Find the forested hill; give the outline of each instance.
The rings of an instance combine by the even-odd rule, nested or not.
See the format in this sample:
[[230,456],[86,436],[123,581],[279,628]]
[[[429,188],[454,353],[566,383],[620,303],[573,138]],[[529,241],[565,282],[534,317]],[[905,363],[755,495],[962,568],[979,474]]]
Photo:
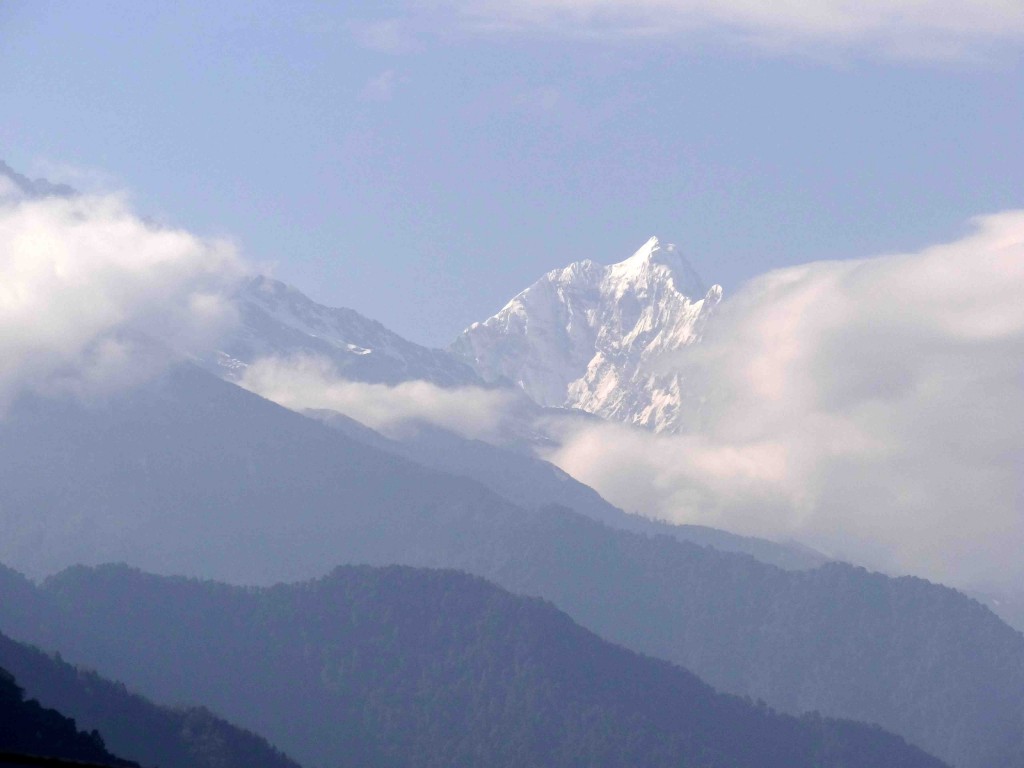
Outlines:
[[[195,369],[182,368],[147,386],[91,406],[47,400],[23,401],[0,422],[0,560],[38,576],[75,563],[126,562],[154,571],[195,575],[244,584],[305,580],[346,562],[463,568],[518,594],[541,595],[606,639],[683,666],[719,689],[766,700],[772,707],[795,714],[816,710],[833,717],[878,723],[953,765],[969,768],[1024,768],[1021,721],[1024,710],[1024,639],[975,602],[956,592],[916,580],[892,580],[841,564],[788,573],[747,557],[610,528],[562,509],[518,508],[473,480],[436,472],[382,452]],[[19,611],[22,599],[0,605],[0,613]],[[26,636],[45,647],[54,647],[45,636]]]
[[[31,399],[14,406],[0,425],[0,561],[39,577],[76,563],[126,562],[153,571],[263,584],[312,578],[343,562],[456,568],[482,576],[515,593],[542,596],[605,639],[681,665],[720,690],[750,696],[793,714],[816,710],[830,716],[877,723],[960,768],[1024,768],[1024,638],[975,602],[952,590],[913,579],[891,579],[839,564],[791,574],[741,555],[719,552],[662,536],[652,537],[614,530],[564,509],[522,509],[468,478],[443,474],[368,446],[196,369],[183,367],[140,389],[92,405]],[[18,599],[0,605],[0,613],[31,628],[40,626]],[[35,629],[27,638],[51,648]],[[9,585],[20,595],[25,584]]]
[[[12,673],[31,697],[74,718],[79,727],[101,734],[108,748],[143,765],[164,768],[299,768],[296,764],[257,736],[233,726],[201,707],[176,708],[161,707],[94,673],[78,669],[61,660],[0,634],[0,666]],[[21,704],[31,715],[31,721],[14,721],[0,715],[0,750],[16,742],[4,741],[13,729],[22,734],[40,733],[39,744],[26,743],[18,748],[24,752],[53,754],[85,760],[112,762],[92,736],[78,736],[76,743],[84,745],[72,751],[51,749],[48,744],[60,745],[70,725],[53,737],[54,730],[38,728],[60,718],[34,705]],[[10,680],[0,679],[4,707],[14,701]],[[15,722],[33,722],[37,725],[21,729]]]
[[508,767],[539,766],[687,766],[749,768],[937,768],[943,764],[887,732],[865,725],[819,718],[783,716],[738,697],[719,694],[687,671],[606,643],[542,600],[514,596],[478,578],[455,572],[393,567],[343,567],[316,581],[257,589],[149,575],[121,566],[71,569],[46,582],[45,595],[59,611],[65,651],[161,700],[198,700],[265,736],[309,766]]
[[[55,710],[45,708],[34,700],[26,700],[23,690],[10,672],[0,666],[0,752],[4,752],[64,759],[129,768],[135,764],[116,757],[107,750],[101,736],[94,731],[90,733],[79,730],[74,720],[67,717]],[[0,765],[6,764],[0,756]]]

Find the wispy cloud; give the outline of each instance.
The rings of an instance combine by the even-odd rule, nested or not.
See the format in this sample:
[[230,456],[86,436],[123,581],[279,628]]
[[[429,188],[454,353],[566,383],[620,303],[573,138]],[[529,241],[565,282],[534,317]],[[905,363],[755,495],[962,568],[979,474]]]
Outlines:
[[421,45],[411,30],[409,22],[401,18],[384,19],[363,21],[353,21],[349,23],[349,31],[358,44],[370,50],[391,55],[401,55],[413,53],[421,49]]
[[365,101],[382,102],[390,101],[394,97],[395,91],[402,80],[394,70],[388,69],[371,78],[363,87],[360,92],[360,98]]
[[1024,210],[977,219],[974,232],[961,240],[915,253],[855,261],[820,262],[765,274],[725,304],[703,347],[678,360],[705,395],[696,429],[685,435],[657,435],[614,424],[561,425],[561,444],[548,458],[622,507],[678,521],[702,523],[768,537],[795,537],[822,549],[886,569],[923,574],[958,583],[1019,583],[1024,573],[1019,553],[1024,545],[1024,298]]
[[669,39],[697,43],[716,40],[777,53],[832,53],[842,49],[903,58],[954,59],[984,55],[995,47],[1024,43],[1024,6],[1014,0],[864,0],[855,3],[844,0],[812,0],[808,2],[760,2],[756,0],[515,0],[506,3],[495,0],[451,0],[435,5],[480,32],[559,35],[581,38],[616,39]]

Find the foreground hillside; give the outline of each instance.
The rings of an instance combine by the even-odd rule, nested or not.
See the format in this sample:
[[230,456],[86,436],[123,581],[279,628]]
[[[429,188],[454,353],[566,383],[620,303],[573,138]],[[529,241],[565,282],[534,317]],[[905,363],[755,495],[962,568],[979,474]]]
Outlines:
[[[158,706],[95,673],[78,669],[61,660],[0,634],[0,667],[12,673],[32,698],[73,717],[78,726],[93,733],[99,732],[110,749],[143,765],[164,768],[299,768],[296,764],[271,747],[261,738],[230,725],[203,708],[171,708]],[[25,747],[25,751],[94,760],[109,760],[91,748],[69,752],[54,752],[47,747],[53,737],[47,736],[39,741],[38,750]],[[32,728],[23,731],[12,725],[10,729],[29,734]],[[96,739],[81,737],[87,746]]]
[[736,697],[719,694],[685,670],[605,643],[545,602],[514,596],[477,578],[453,572],[392,568],[347,567],[312,582],[256,589],[150,575],[116,566],[71,569],[47,581],[38,596],[54,613],[61,645],[97,667],[165,700],[200,700],[267,736],[310,766],[546,766],[674,766],[785,768],[824,766],[852,768],[938,768],[942,763],[878,728],[816,717],[792,718]]
[[[802,572],[786,572],[741,555],[718,552],[671,539],[617,531],[564,510],[519,508],[474,481],[444,474],[379,451],[195,369],[183,369],[129,395],[85,406],[42,401],[20,403],[0,425],[0,561],[40,576],[71,564],[122,561],[150,570],[254,584],[310,578],[344,562],[454,567],[483,576],[514,592],[543,596],[603,638],[684,666],[720,690],[747,695],[792,714],[815,710],[827,715],[877,723],[951,763],[966,768],[1024,766],[1020,723],[1024,712],[1024,639],[977,603],[954,591],[913,579],[891,579],[839,564]],[[46,645],[31,628],[23,637]]]
[[[79,730],[76,722],[57,711],[43,707],[36,700],[26,700],[23,690],[10,672],[0,667],[0,753],[5,752],[70,760],[130,768],[135,764],[116,757],[107,750],[100,734],[94,731],[89,733]],[[7,765],[0,754],[0,766]]]

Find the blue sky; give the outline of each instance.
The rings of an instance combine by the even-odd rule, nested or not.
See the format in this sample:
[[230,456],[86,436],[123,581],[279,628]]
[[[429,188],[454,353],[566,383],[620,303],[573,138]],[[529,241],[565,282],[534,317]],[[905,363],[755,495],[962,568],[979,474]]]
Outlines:
[[690,0],[373,3],[58,3],[0,2],[0,158],[21,171],[77,185],[129,188],[146,214],[203,233],[232,235],[247,255],[323,302],[354,307],[418,342],[444,345],[465,325],[490,314],[544,271],[584,257],[607,263],[627,256],[651,234],[679,243],[705,280],[735,290],[745,279],[784,264],[913,249],[961,235],[974,215],[1024,206],[1024,68],[1020,54],[1024,17],[1020,3],[992,0],[865,1],[853,17],[838,0],[764,7],[742,0],[708,3]]

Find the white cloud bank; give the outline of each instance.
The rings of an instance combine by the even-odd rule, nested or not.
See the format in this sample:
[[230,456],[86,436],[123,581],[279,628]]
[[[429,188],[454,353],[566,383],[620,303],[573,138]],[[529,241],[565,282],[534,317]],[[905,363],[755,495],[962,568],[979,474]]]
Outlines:
[[446,389],[425,381],[411,381],[392,386],[344,380],[337,375],[329,361],[314,357],[299,357],[292,359],[264,358],[247,367],[239,383],[247,389],[292,410],[329,410],[339,412],[389,436],[400,437],[404,430],[419,423],[435,425],[470,439],[497,440],[512,406],[519,398],[509,391],[470,387]]
[[960,584],[1019,584],[1024,572],[1024,357],[1024,210],[976,219],[973,235],[917,253],[854,261],[822,262],[776,271],[755,280],[725,304],[704,345],[676,363],[685,366],[707,396],[692,434],[656,435],[620,425],[600,424],[563,428],[562,445],[547,457],[621,507],[681,522],[701,523],[756,535],[795,538],[832,553],[892,571],[913,572]]
[[88,196],[25,198],[10,180],[0,176],[0,411],[23,392],[93,396],[139,381],[173,358],[206,349],[235,316],[232,306],[222,298],[224,287],[241,273],[241,264],[227,242],[204,240],[184,231],[157,227],[140,220],[118,196]]
[[510,0],[449,0],[431,6],[445,8],[483,28],[522,32],[537,32],[605,38],[680,38],[689,35],[712,36],[770,51],[786,52],[814,50],[832,52],[837,48],[868,50],[897,57],[949,59],[976,55],[996,45],[1018,45],[1024,38],[1024,6],[1017,0],[779,0],[770,3],[759,0]]

